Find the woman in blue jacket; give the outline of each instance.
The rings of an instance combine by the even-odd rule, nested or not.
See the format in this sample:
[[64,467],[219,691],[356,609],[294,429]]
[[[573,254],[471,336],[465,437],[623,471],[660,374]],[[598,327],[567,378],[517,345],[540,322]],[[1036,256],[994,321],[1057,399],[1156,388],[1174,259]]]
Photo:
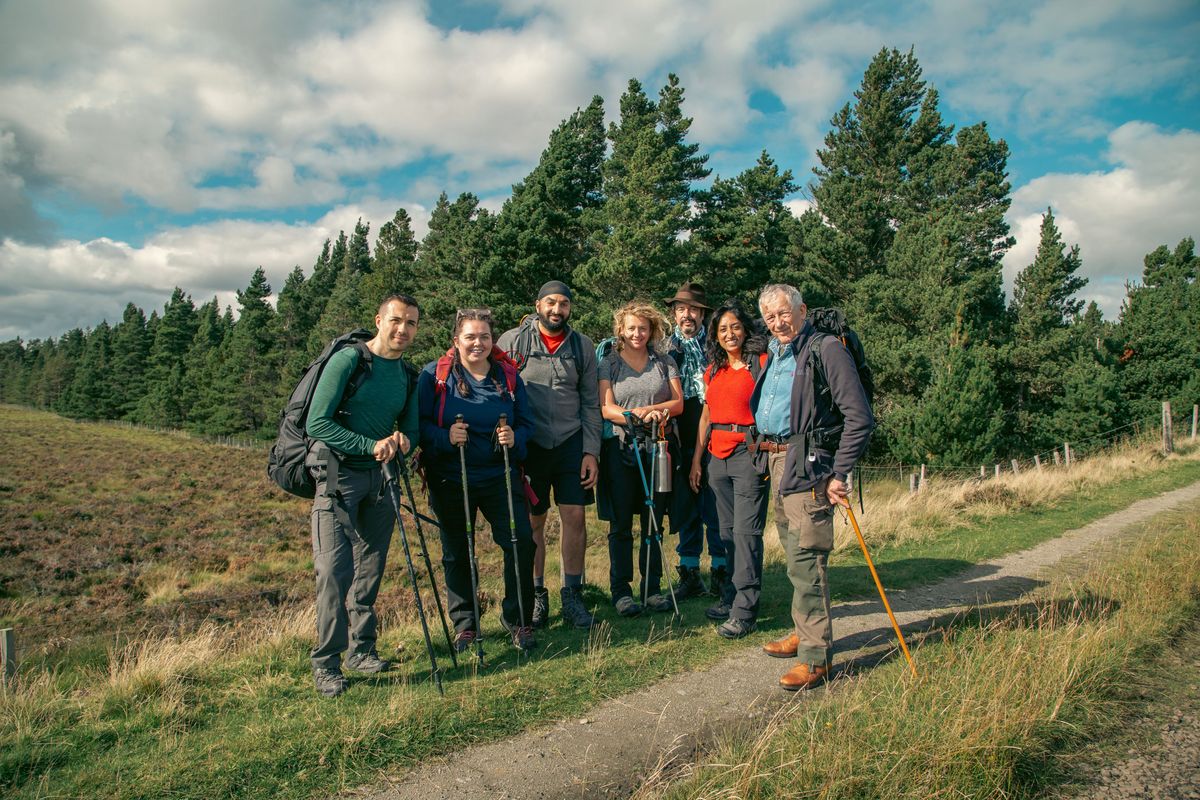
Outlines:
[[[431,504],[440,522],[449,614],[457,632],[455,646],[460,652],[467,650],[481,633],[475,629],[468,541],[468,526],[464,508],[460,448],[465,448],[466,478],[472,531],[477,510],[490,523],[493,539],[503,552],[505,589],[500,620],[517,647],[528,650],[535,645],[531,624],[533,597],[532,568],[534,548],[523,491],[524,481],[516,466],[524,460],[533,424],[527,412],[524,383],[504,352],[494,348],[490,309],[466,309],[457,311],[451,349],[440,359],[427,365],[419,376],[418,389],[422,457]],[[514,553],[502,448],[508,446],[516,540]],[[518,600],[518,572],[524,616]]]

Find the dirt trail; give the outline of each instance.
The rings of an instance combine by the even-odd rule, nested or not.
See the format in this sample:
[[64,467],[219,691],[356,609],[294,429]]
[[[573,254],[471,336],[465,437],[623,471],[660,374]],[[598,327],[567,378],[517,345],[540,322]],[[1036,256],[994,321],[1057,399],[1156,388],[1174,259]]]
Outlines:
[[[566,720],[545,728],[455,754],[451,761],[429,762],[386,785],[363,788],[348,796],[376,800],[439,800],[627,797],[663,759],[687,759],[712,738],[713,732],[774,714],[785,703],[804,697],[777,690],[778,677],[792,662],[764,656],[758,647],[744,647],[706,670],[677,676],[632,694],[606,701],[581,719]],[[1200,499],[1200,483],[1137,502],[1125,509],[1027,550],[975,566],[956,577],[934,585],[888,593],[894,612],[906,632],[927,629],[940,618],[969,606],[1015,600],[1044,583],[1048,569],[1062,570],[1139,536],[1144,528],[1138,524],[1161,512]],[[834,609],[836,669],[892,646],[894,636],[881,604],[876,600],[837,604]]]

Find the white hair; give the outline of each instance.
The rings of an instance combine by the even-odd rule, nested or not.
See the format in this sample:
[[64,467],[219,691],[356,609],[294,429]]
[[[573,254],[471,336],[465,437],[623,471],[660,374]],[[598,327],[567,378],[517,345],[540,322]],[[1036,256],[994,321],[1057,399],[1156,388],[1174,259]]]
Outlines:
[[793,309],[799,309],[803,304],[801,292],[793,286],[786,284],[769,284],[762,289],[759,296],[758,303],[760,312],[763,310],[764,306],[768,301],[777,297],[781,297],[787,300]]

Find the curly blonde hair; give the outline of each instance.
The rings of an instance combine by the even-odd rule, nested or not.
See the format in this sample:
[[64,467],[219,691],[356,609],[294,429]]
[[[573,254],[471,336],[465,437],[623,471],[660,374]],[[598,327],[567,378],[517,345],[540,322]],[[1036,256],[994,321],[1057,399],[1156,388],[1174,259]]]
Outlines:
[[648,349],[658,354],[665,352],[666,341],[672,328],[672,324],[665,314],[648,302],[643,300],[634,300],[617,309],[613,314],[613,334],[616,339],[616,349],[619,353],[624,347],[625,343],[622,332],[626,316],[633,316],[644,320],[649,324],[650,330],[648,341]]

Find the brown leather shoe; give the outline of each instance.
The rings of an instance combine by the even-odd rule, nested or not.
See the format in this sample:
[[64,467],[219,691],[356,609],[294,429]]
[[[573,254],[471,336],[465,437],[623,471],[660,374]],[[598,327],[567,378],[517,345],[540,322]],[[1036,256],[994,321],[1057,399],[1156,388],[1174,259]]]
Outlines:
[[816,687],[825,682],[828,671],[826,667],[806,664],[800,664],[783,675],[780,679],[780,686],[784,689],[790,691],[804,690]]
[[782,639],[769,642],[762,646],[763,651],[768,655],[778,658],[790,658],[796,656],[799,643],[799,637],[794,633]]

